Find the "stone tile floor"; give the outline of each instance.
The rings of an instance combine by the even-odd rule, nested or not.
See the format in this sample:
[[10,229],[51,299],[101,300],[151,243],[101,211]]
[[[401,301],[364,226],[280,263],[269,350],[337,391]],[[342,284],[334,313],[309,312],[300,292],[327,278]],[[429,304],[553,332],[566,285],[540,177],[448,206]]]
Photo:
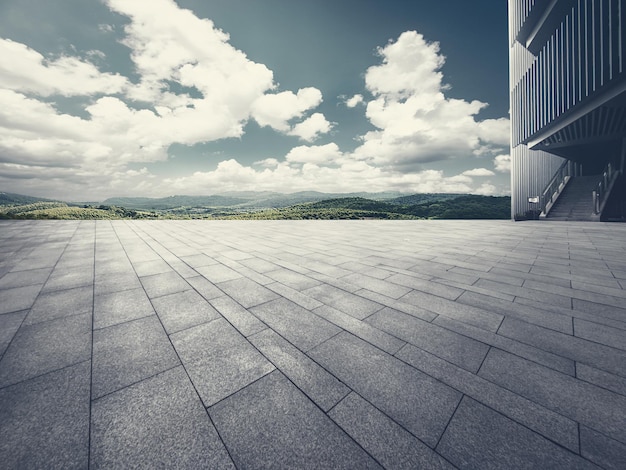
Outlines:
[[0,221],[0,461],[3,468],[493,468],[626,468],[626,224],[479,221]]

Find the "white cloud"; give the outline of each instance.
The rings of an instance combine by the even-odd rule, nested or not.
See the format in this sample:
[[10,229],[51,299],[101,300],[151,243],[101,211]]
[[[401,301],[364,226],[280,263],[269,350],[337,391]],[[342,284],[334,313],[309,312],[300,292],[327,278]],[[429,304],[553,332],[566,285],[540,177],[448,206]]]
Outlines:
[[345,100],[345,103],[348,108],[354,108],[358,105],[362,103],[363,103],[364,99],[362,95],[360,94],[356,94],[353,96]]
[[406,170],[418,169],[422,163],[458,157],[465,157],[482,149],[491,150],[508,144],[508,119],[478,121],[476,116],[487,105],[479,101],[468,101],[446,97],[444,92],[449,88],[443,82],[442,67],[446,59],[440,54],[439,43],[428,43],[422,35],[411,30],[400,35],[399,39],[378,50],[383,63],[369,68],[365,76],[366,86],[374,98],[367,103],[366,116],[377,129],[362,136],[362,145],[355,150],[354,156],[377,165],[388,165]]
[[[265,65],[253,62],[229,43],[229,36],[215,27],[210,20],[197,18],[191,11],[179,8],[173,0],[152,0],[148,9],[143,0],[104,0],[110,9],[131,19],[124,27],[124,44],[129,47],[136,74],[133,79],[100,71],[95,64],[73,54],[50,59],[23,44],[0,38],[0,162],[21,164],[20,179],[38,179],[43,168],[71,169],[75,174],[94,175],[94,183],[103,184],[100,176],[105,175],[112,181],[122,181],[129,163],[167,160],[168,147],[174,143],[187,145],[241,136],[245,125],[251,118],[285,132],[290,132],[304,140],[312,140],[332,127],[323,115],[317,113],[292,127],[288,121],[300,118],[323,101],[320,91],[314,88],[302,88],[296,93],[288,91],[276,94],[273,73]],[[49,97],[78,97],[73,106],[83,104],[82,113],[74,115],[61,112],[62,106],[49,101]],[[100,61],[107,60],[103,53],[92,49],[85,55]],[[100,32],[111,33],[115,28],[108,25],[99,25]],[[115,185],[104,182],[103,187]]]
[[314,162],[279,162],[271,169],[255,170],[232,160],[221,162],[216,170],[207,172],[197,172],[189,176],[166,179],[162,183],[171,193],[184,192],[188,194],[207,194],[207,187],[213,193],[251,188],[283,192],[287,193],[306,190],[314,190],[328,192],[343,192],[360,191],[373,192],[393,190],[411,193],[436,193],[440,192],[455,193],[468,193],[472,191],[471,178],[465,177],[446,177],[441,171],[431,170],[409,173],[403,173],[392,171],[385,171],[361,161],[342,159],[339,165],[330,166]]
[[319,113],[315,113],[304,121],[295,125],[287,134],[297,136],[301,139],[310,142],[314,141],[323,134],[330,132],[334,124],[327,120],[323,114]]
[[63,56],[53,59],[47,59],[42,55],[24,44],[7,39],[0,38],[0,88],[26,93],[31,93],[41,96],[61,95],[66,97],[99,94],[114,94],[122,92],[127,84],[127,79],[119,75],[100,72],[92,63],[77,57]]
[[492,176],[496,174],[492,171],[484,168],[475,168],[477,169],[467,170],[462,173],[462,174],[466,176]]
[[302,146],[296,147],[289,151],[285,158],[287,162],[300,163],[312,163],[316,164],[329,163],[337,163],[342,159],[342,155],[336,143],[331,143],[321,146]]
[[508,154],[506,155],[499,155],[494,158],[494,162],[495,170],[503,173],[507,173],[511,171],[511,158]]
[[318,106],[322,101],[322,95],[320,91],[315,88],[310,87],[298,90],[297,94],[287,91],[275,94],[266,94],[259,97],[252,103],[251,110],[252,115],[257,122],[262,126],[269,126],[279,131],[288,132],[290,129],[289,121],[295,118],[299,118],[307,111]]
[[477,189],[471,192],[473,194],[486,196],[490,196],[495,194],[497,189],[494,185],[488,183],[484,183]]

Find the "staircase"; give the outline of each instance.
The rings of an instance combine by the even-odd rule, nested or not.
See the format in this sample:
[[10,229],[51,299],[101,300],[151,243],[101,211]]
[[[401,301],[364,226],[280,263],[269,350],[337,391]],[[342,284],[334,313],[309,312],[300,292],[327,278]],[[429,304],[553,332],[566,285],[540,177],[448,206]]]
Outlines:
[[586,221],[598,220],[593,215],[594,206],[593,205],[592,192],[597,186],[600,176],[595,175],[591,176],[582,176],[572,177],[556,201],[546,218],[553,220]]

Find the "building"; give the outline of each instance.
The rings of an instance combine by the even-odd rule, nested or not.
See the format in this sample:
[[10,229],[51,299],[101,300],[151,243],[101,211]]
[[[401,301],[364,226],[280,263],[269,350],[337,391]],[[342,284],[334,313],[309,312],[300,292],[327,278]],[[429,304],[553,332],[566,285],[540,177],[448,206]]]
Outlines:
[[509,0],[511,151],[511,176],[512,218],[546,217],[583,220],[624,220],[626,215],[626,193],[623,176],[626,157],[626,68],[624,53],[626,49],[626,0]]

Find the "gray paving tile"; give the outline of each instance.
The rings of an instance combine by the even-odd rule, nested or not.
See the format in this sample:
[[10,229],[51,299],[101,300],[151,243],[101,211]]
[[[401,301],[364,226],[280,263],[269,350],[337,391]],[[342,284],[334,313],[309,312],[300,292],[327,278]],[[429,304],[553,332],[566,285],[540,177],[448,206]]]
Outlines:
[[91,354],[91,314],[83,314],[74,316],[65,317],[28,326],[22,326],[14,337],[0,362],[0,388],[9,385],[81,362],[89,359]]
[[51,268],[43,268],[39,269],[23,271],[9,272],[0,277],[0,290],[35,285],[43,285],[46,281],[52,270]]
[[480,376],[509,389],[546,407],[621,441],[626,443],[626,397],[560,373],[496,349],[491,349],[479,373]]
[[172,271],[172,269],[164,260],[160,259],[152,259],[154,260],[142,261],[133,263],[133,266],[138,276],[142,277],[149,276],[166,273]]
[[613,440],[585,426],[580,426],[581,442],[581,455],[595,463],[603,468],[611,470],[621,470],[626,468],[626,444]]
[[425,309],[409,303],[399,301],[386,296],[365,290],[360,290],[356,293],[361,297],[362,297],[372,300],[380,304],[408,314],[420,319],[427,321],[432,321],[439,315]]
[[626,378],[595,368],[580,362],[576,363],[576,377],[581,380],[585,381],[620,394],[626,396]]
[[460,393],[354,336],[345,332],[332,338],[309,352],[311,357],[356,392],[428,445],[434,447],[461,398]]
[[408,344],[395,355],[409,364],[468,396],[501,413],[511,419],[533,430],[568,449],[577,452],[579,448],[578,429],[578,423],[521,396],[480,377],[416,347]]
[[523,322],[506,318],[503,322],[498,334],[573,360],[585,363],[626,378],[626,352],[580,338],[560,333]]
[[377,463],[279,372],[275,371],[211,408],[209,412],[235,463],[238,468],[330,468],[337,469],[360,468],[381,468]]
[[0,456],[2,467],[7,469],[30,468],[49,468],[80,469],[87,468],[89,451],[90,381],[90,363],[86,361],[79,364],[40,376],[0,390]]
[[225,296],[211,299],[210,304],[231,324],[245,337],[263,330],[267,328],[267,326],[249,311],[229,297]]
[[167,333],[171,334],[181,330],[213,320],[221,316],[200,294],[192,290],[190,290],[155,298],[152,302],[161,321]]
[[406,343],[398,338],[367,323],[328,306],[322,306],[312,311],[316,314],[341,328],[391,354],[395,354]]
[[626,350],[626,331],[620,329],[612,328],[608,326],[576,318],[573,320],[574,326],[574,335],[578,337],[623,350]]
[[270,329],[267,329],[249,337],[251,343],[302,391],[324,411],[327,412],[349,393],[350,389],[279,335]]
[[44,292],[70,289],[83,286],[93,286],[94,278],[94,270],[93,265],[83,266],[82,264],[76,267],[60,268],[58,264],[53,271],[42,289]]
[[322,284],[319,280],[313,278],[287,269],[276,269],[269,272],[265,272],[264,275],[289,287],[298,291],[300,291]]
[[607,318],[615,321],[626,322],[626,308],[622,307],[606,305],[578,299],[572,299],[573,307],[574,311],[581,311],[595,316],[597,321],[600,322],[602,318]]
[[244,260],[240,260],[241,264],[259,273],[267,275],[268,272],[276,270],[279,266],[269,261],[265,260],[261,258],[249,258]]
[[228,281],[236,279],[243,277],[243,276],[234,270],[229,267],[221,263],[208,266],[202,266],[195,269],[212,283],[216,283]]
[[477,286],[500,291],[513,295],[567,308],[571,308],[571,297],[560,294],[555,293],[559,287],[556,286],[548,286],[545,290],[536,288],[538,284],[533,281],[525,281],[523,287],[517,287],[493,281],[481,279],[476,284]]
[[218,287],[228,295],[242,305],[243,307],[248,308],[279,298],[279,295],[247,278],[239,278],[228,281],[225,281],[217,284]]
[[106,273],[107,274],[97,274],[96,276],[94,292],[98,295],[134,289],[143,287],[135,273],[131,269],[130,271]]
[[180,364],[173,348],[156,316],[147,317],[116,325],[103,329],[94,331],[93,338],[93,363],[92,396],[97,398],[125,387]]
[[573,376],[575,375],[575,361],[530,345],[472,326],[444,316],[439,316],[432,322],[435,324],[469,337],[488,345],[496,347],[503,350],[538,363],[563,373]]
[[419,291],[451,300],[457,299],[464,291],[463,289],[444,285],[402,274],[396,274],[386,279],[387,281]]
[[171,335],[171,340],[206,408],[216,403],[250,384],[276,368],[248,343],[242,335],[223,319],[218,319]]
[[372,277],[359,273],[352,273],[352,274],[342,277],[341,280],[355,285],[361,288],[378,293],[397,299],[411,291],[411,288],[406,287]]
[[284,299],[278,299],[250,309],[253,314],[267,325],[301,350],[306,351],[328,339],[341,331],[338,327],[294,303]]
[[235,468],[227,452],[182,367],[177,367],[95,401],[92,408],[91,449],[90,468],[209,468],[214,469]]
[[190,267],[195,268],[203,266],[209,266],[218,263],[213,258],[203,253],[197,253],[192,255],[182,256],[181,255],[180,260],[189,265]]
[[305,295],[312,297],[325,304],[354,317],[360,320],[366,318],[384,306],[365,298],[349,293],[330,285],[323,284],[303,291]]
[[29,286],[9,288],[0,290],[0,314],[19,311],[31,308],[41,290],[43,284],[38,284]]
[[9,313],[0,315],[0,359],[9,345],[14,336],[21,325],[28,312],[26,309],[25,311]]
[[91,314],[93,307],[93,286],[81,287],[67,290],[47,292],[42,292],[38,297],[24,323],[29,325],[58,318],[85,313]]
[[279,282],[274,282],[266,286],[266,287],[280,296],[291,301],[308,310],[312,310],[324,304],[309,296],[287,286]]
[[437,451],[459,468],[493,469],[512,468],[544,468],[568,470],[573,469],[593,469],[597,467],[581,457],[568,451],[471,399],[464,397],[437,447]]
[[146,292],[151,299],[161,296],[183,291],[191,289],[191,286],[183,278],[173,271],[167,273],[157,274],[141,278],[141,282]]
[[507,317],[514,318],[565,333],[569,334],[573,334],[572,320],[571,316],[545,310],[527,305],[486,296],[480,294],[475,292],[464,292],[456,301],[460,303],[497,313],[504,313]]
[[212,283],[203,277],[201,276],[193,276],[195,277],[186,278],[186,281],[201,295],[207,300],[211,300],[224,295],[224,293]]
[[393,272],[385,269],[377,268],[373,266],[356,261],[351,261],[340,264],[339,267],[355,273],[363,273],[367,276],[382,280],[387,278],[393,274]]
[[439,326],[386,307],[365,320],[369,324],[444,359],[472,372],[477,372],[489,349],[488,345]]
[[456,468],[415,437],[358,395],[353,392],[344,399],[328,414],[334,421],[385,468],[410,469],[420,468],[437,469],[452,469]]
[[140,288],[105,294],[95,296],[94,303],[94,329],[98,329],[148,316],[154,314],[154,310],[143,288]]
[[361,289],[360,287],[355,285],[325,274],[314,272],[309,272],[307,275],[316,280],[322,283],[339,289],[346,292],[353,293]]
[[444,315],[462,322],[493,332],[497,331],[503,319],[503,315],[501,314],[463,304],[447,299],[417,291],[412,291],[400,299],[403,303],[408,303],[440,315]]

